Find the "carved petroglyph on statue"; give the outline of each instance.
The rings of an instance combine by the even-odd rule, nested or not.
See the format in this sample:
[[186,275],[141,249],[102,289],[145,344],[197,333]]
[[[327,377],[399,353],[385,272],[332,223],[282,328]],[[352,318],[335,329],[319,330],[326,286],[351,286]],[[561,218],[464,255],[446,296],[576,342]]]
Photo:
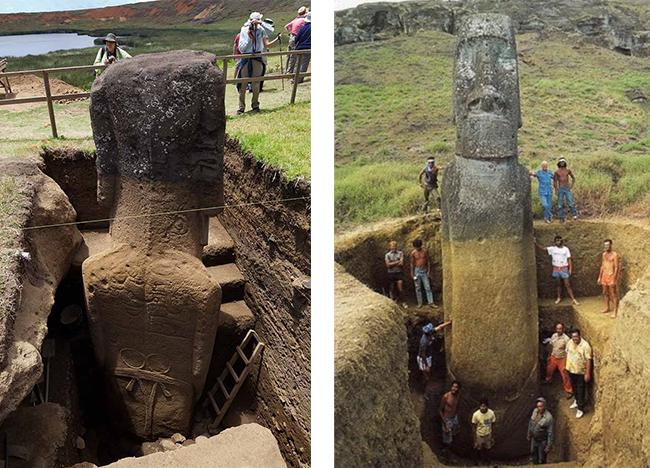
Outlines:
[[212,64],[214,55],[189,51],[178,51],[162,54],[144,55],[112,66],[96,80],[92,88],[91,105],[92,126],[97,149],[98,199],[111,208],[111,249],[86,260],[82,266],[90,326],[96,355],[107,376],[110,401],[118,419],[127,420],[131,432],[142,437],[152,437],[188,431],[194,403],[202,392],[211,358],[221,298],[221,288],[210,276],[200,260],[203,245],[207,242],[208,217],[216,214],[220,209],[202,210],[196,209],[223,206],[224,82],[221,72]]
[[497,416],[495,453],[499,456],[515,456],[527,453],[525,437],[514,437],[526,424],[536,392],[538,344],[536,286],[529,173],[517,160],[517,132],[521,124],[516,48],[513,28],[509,18],[503,15],[482,14],[467,17],[459,27],[454,72],[454,114],[457,131],[456,155],[444,173],[442,199],[443,291],[446,317],[454,319],[446,341],[449,374],[463,383],[467,406],[463,409],[466,419],[478,406],[478,399],[486,395]]

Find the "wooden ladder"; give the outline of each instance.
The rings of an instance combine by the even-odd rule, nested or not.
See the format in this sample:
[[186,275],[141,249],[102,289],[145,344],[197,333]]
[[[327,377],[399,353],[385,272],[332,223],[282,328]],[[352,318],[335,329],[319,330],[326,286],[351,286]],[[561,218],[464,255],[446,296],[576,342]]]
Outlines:
[[[227,363],[225,368],[210,391],[207,394],[206,405],[208,402],[215,414],[215,418],[213,422],[209,427],[209,433],[215,433],[249,374],[251,373],[255,360],[262,352],[265,346],[261,341],[255,331],[251,329],[247,333],[245,337],[237,347],[235,352]],[[235,369],[239,368],[243,365],[243,369],[239,375]],[[245,351],[248,349],[252,350],[248,356]],[[227,389],[229,381],[232,383],[231,388]]]

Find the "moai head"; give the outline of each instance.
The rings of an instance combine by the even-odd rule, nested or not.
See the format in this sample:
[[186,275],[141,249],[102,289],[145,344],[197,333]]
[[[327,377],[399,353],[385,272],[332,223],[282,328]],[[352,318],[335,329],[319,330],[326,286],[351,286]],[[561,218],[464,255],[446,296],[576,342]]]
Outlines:
[[478,14],[467,17],[459,26],[454,71],[454,115],[457,131],[456,154],[461,157],[473,159],[495,159],[517,157],[517,132],[521,122],[516,47],[513,27],[509,17],[496,14]]
[[[108,68],[93,84],[91,95],[91,119],[97,152],[98,199],[118,219],[111,225],[111,235],[115,241],[137,246],[139,242],[149,248],[154,245],[200,253],[200,244],[207,241],[206,215],[215,215],[221,210],[197,211],[192,210],[223,206],[223,153],[225,129],[224,93],[225,87],[223,75],[213,64],[215,56],[209,53],[182,50],[156,54],[149,54],[122,61]],[[185,211],[179,214],[139,219],[138,214]]]

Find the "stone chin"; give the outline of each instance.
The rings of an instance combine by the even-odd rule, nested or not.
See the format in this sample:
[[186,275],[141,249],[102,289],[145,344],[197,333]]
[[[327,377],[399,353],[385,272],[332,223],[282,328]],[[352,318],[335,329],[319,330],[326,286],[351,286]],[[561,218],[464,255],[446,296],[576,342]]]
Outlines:
[[491,113],[471,113],[457,124],[456,154],[465,158],[476,159],[505,159],[517,156],[517,138],[518,124],[503,116]]

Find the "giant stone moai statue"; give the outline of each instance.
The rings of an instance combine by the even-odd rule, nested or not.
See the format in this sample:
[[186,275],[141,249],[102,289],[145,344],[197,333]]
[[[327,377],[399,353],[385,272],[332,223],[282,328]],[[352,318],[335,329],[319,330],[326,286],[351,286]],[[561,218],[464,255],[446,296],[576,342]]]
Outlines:
[[535,266],[529,172],[517,161],[517,133],[521,123],[516,48],[513,28],[509,17],[493,14],[478,14],[466,18],[459,27],[454,72],[454,112],[457,135],[455,158],[444,173],[442,196],[443,291],[446,318],[454,320],[447,334],[446,346],[449,375],[463,383],[464,404],[462,411],[464,420],[468,421],[480,398],[486,396],[497,416],[495,455],[505,457],[527,454],[526,435],[527,420],[532,410],[537,384],[538,334]]
[[214,55],[189,50],[140,56],[111,66],[93,84],[91,96],[91,119],[97,151],[98,199],[111,210],[111,249],[87,259],[82,268],[90,327],[96,356],[107,377],[109,399],[118,420],[126,421],[128,430],[141,437],[147,438],[189,431],[193,405],[203,390],[214,343],[221,298],[220,285],[211,278],[201,261],[202,246],[207,242],[208,217],[216,214],[220,209],[202,210],[197,209],[223,206],[223,153],[225,124],[223,75],[213,64]]

